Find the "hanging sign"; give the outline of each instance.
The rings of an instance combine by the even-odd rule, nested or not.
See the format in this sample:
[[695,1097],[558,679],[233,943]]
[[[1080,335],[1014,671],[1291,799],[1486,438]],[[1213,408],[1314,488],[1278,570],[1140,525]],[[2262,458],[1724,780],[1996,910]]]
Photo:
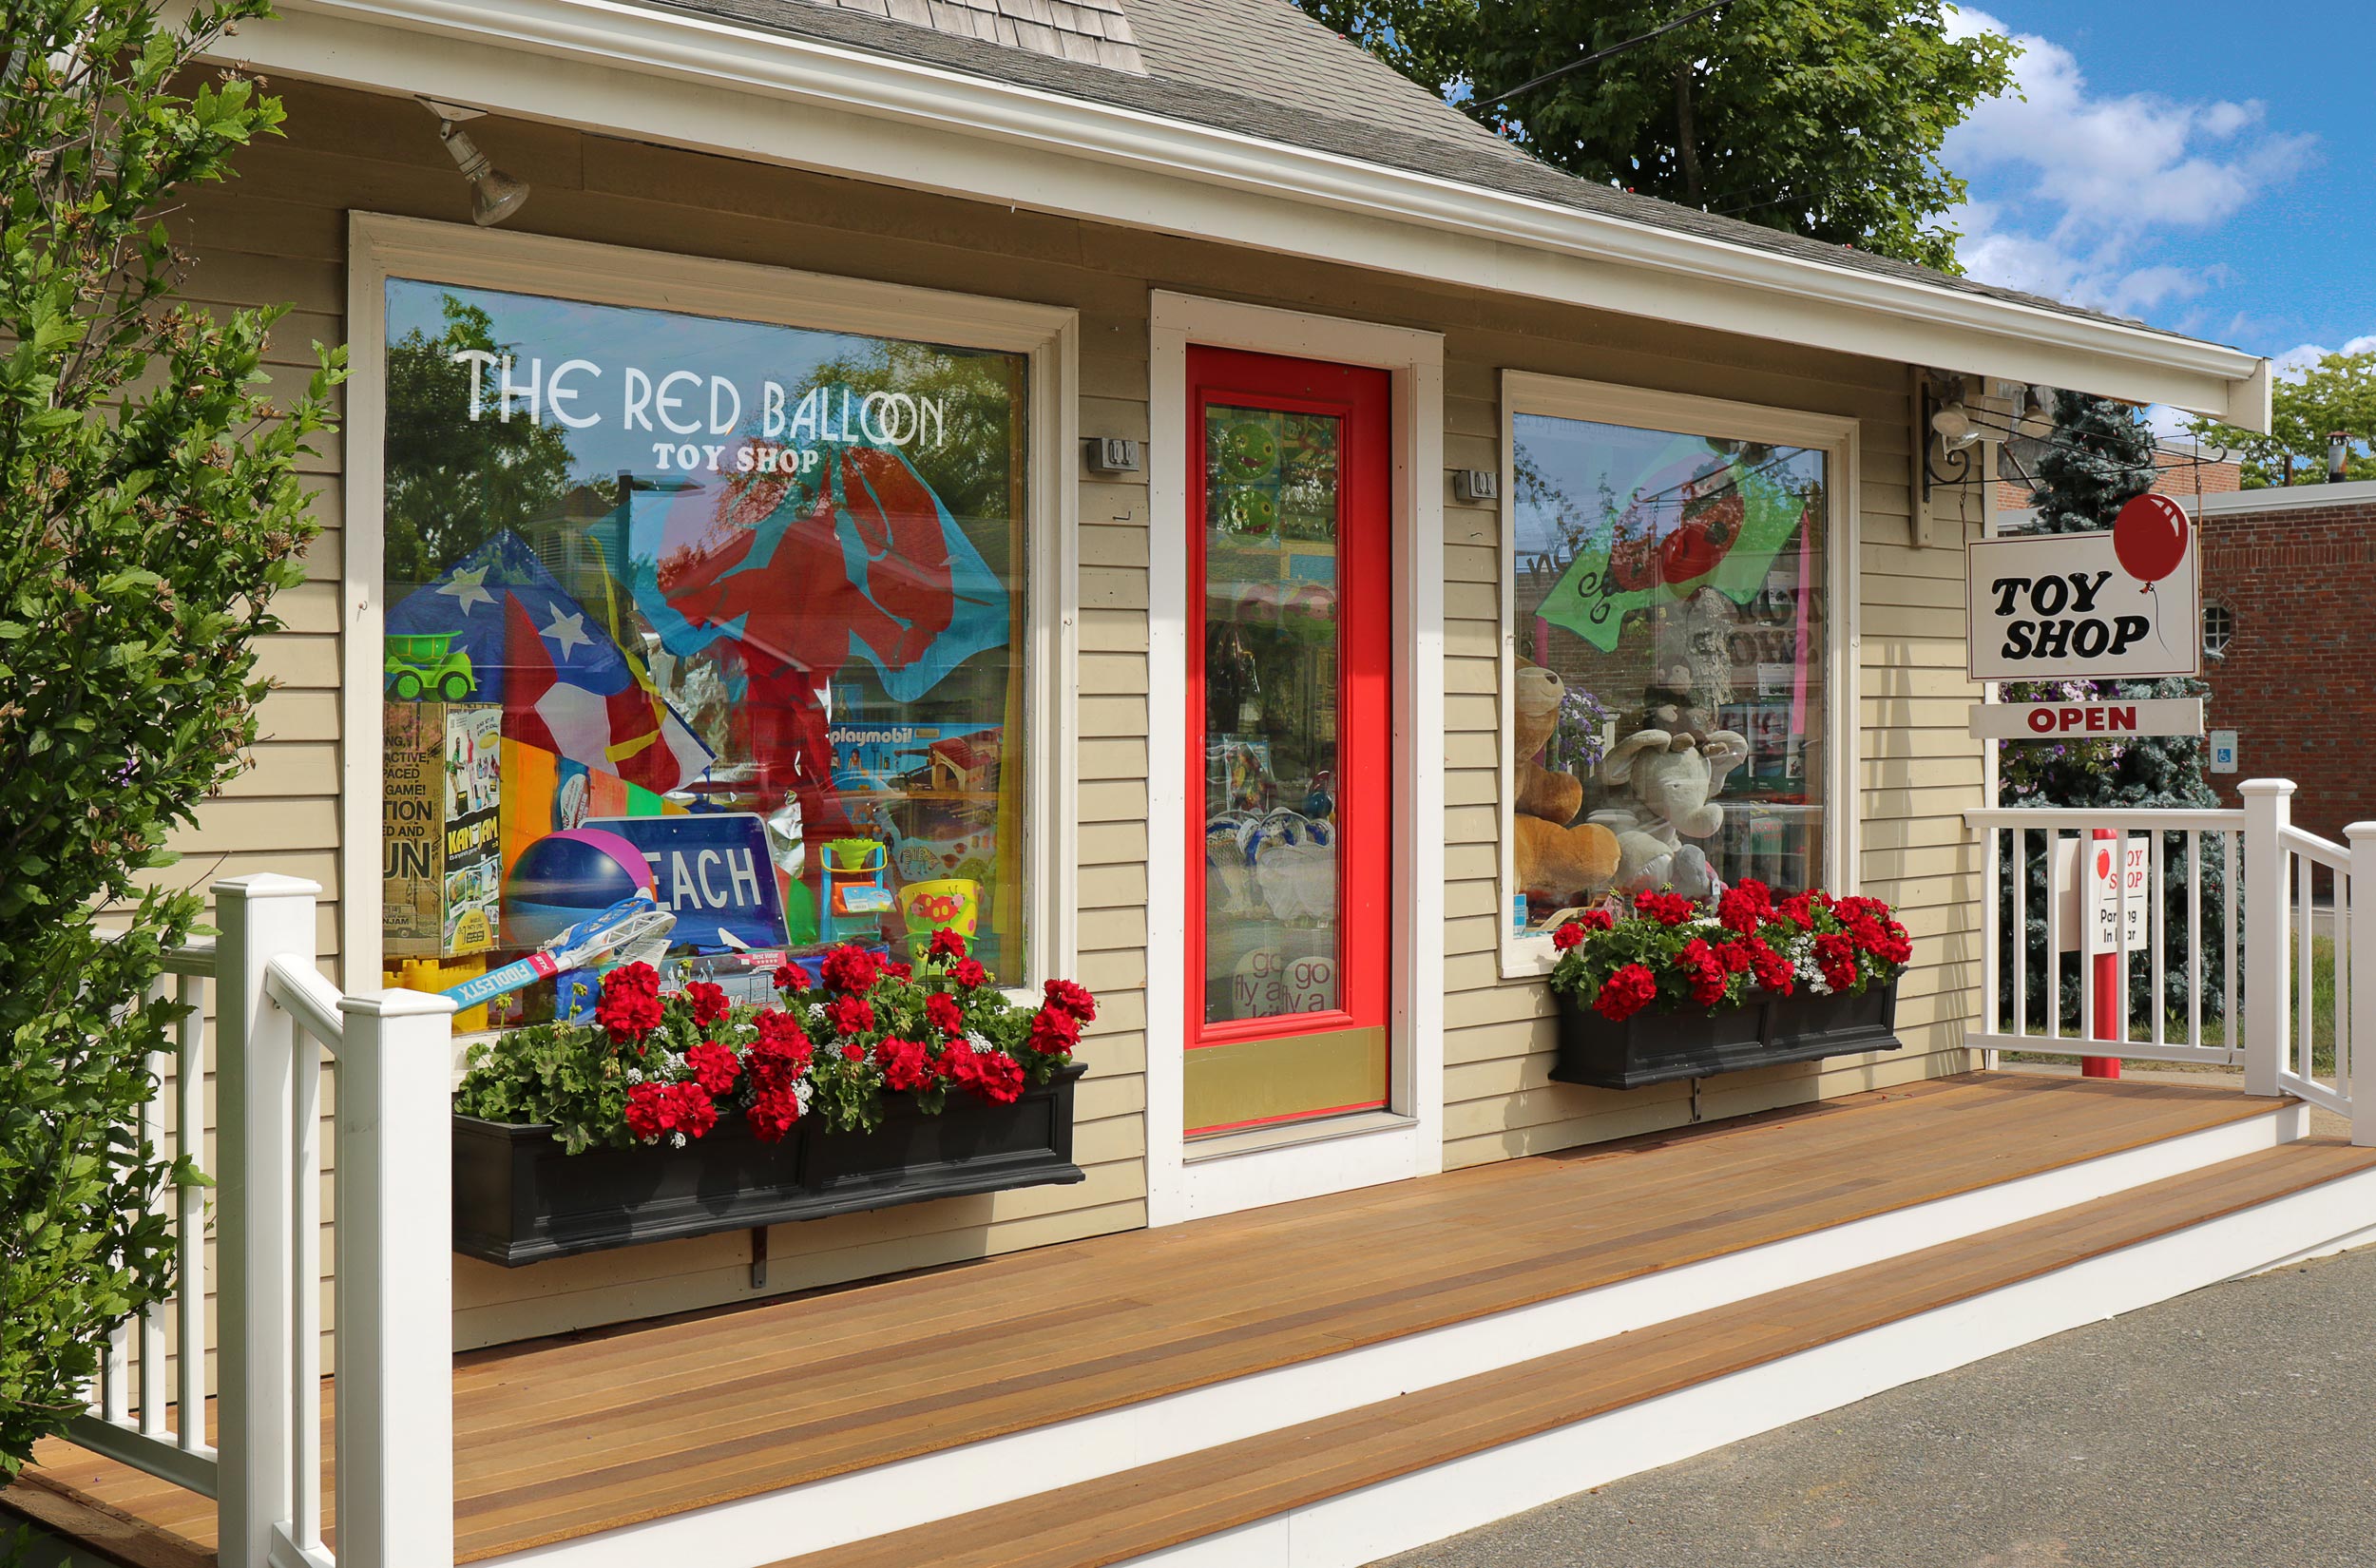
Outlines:
[[2194,531],[2181,507],[2164,496],[2138,495],[2121,508],[2112,530],[2060,535],[2016,535],[1967,544],[1967,672],[1974,680],[2191,678],[2200,667],[2200,596]]
[[[2124,842],[2113,839],[2058,838],[2054,870],[2055,894],[2060,904],[2059,945],[2064,952],[2082,950],[2091,955],[2150,948],[2150,920],[2157,881],[2150,834],[2132,834]],[[2122,926],[2121,884],[2126,883],[2125,942],[2115,940]]]
[[2201,736],[2204,732],[2204,705],[2200,698],[2066,702],[1976,704],[1970,708],[1969,733],[1974,738],[2024,739],[2136,736]]

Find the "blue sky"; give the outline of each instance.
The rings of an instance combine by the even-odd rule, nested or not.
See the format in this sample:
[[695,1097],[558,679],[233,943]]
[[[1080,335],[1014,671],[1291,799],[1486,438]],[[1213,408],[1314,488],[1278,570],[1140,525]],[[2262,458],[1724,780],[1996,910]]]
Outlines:
[[2083,303],[2295,362],[2319,349],[2376,348],[2376,214],[2367,187],[2376,154],[2376,104],[2364,86],[2376,49],[2376,7],[2364,0],[2271,0],[2246,8],[2190,0],[1986,0],[1962,10],[1960,25],[2013,32],[2030,46],[2017,67],[2028,99],[1985,104],[1949,139],[1946,163],[1971,182],[1971,204],[1957,215],[1965,267],[1975,276]]

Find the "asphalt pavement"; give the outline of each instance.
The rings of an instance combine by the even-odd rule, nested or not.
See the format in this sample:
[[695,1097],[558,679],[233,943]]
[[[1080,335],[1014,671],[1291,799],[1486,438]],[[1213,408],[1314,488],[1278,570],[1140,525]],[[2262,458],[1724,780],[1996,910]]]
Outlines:
[[2376,1568],[2376,1247],[2214,1288],[2053,1338],[1389,1560],[1393,1568]]

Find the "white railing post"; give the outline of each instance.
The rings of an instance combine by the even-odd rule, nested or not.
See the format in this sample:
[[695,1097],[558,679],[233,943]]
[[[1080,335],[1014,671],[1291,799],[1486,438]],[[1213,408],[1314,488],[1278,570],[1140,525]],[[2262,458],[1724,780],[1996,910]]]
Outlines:
[[2337,921],[2347,920],[2349,959],[2348,1002],[2350,1012],[2347,1029],[2338,1029],[2338,1084],[2350,1099],[2353,1143],[2376,1147],[2376,821],[2352,823],[2346,831],[2351,863],[2348,909],[2337,909]]
[[394,989],[341,1000],[344,1040],[338,1054],[336,1273],[338,1363],[335,1425],[339,1568],[450,1568],[453,1561],[453,1472],[450,1041],[454,1004],[446,998]]
[[2244,1060],[2247,1094],[2274,1097],[2280,1093],[2278,1073],[2289,1059],[2291,988],[2288,984],[2290,891],[2287,875],[2288,851],[2282,834],[2290,825],[2292,781],[2280,779],[2246,780],[2239,789],[2245,813],[2244,845],[2245,870],[2242,976],[2245,985]]
[[295,1031],[291,1018],[266,998],[267,966],[276,956],[291,955],[310,966],[315,960],[316,883],[273,874],[256,874],[213,884],[219,928],[217,1001],[219,1559],[223,1568],[265,1568],[274,1525],[291,1512],[291,1302],[294,1278],[292,1214]]

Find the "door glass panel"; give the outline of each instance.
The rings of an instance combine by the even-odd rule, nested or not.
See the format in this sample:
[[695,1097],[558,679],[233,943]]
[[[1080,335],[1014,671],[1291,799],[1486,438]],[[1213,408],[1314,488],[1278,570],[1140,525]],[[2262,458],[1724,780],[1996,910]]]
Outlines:
[[1337,416],[1212,404],[1204,411],[1204,749],[1206,818],[1205,1021],[1210,1023],[1337,1010],[1342,1004],[1336,804],[1341,691],[1340,583],[1342,422]]

